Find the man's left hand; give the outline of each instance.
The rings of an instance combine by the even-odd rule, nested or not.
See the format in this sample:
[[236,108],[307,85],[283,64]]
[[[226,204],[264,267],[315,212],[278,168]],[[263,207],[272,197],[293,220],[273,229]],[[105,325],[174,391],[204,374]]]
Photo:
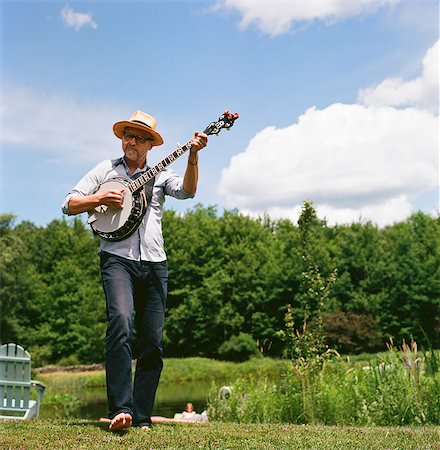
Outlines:
[[196,131],[192,140],[191,141],[191,152],[197,152],[206,146],[208,141],[208,136],[204,133]]

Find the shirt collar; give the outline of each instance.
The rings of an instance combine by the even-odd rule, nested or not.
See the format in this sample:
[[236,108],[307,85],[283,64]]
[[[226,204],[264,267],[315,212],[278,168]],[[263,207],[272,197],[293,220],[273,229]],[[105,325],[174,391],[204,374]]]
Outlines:
[[144,172],[148,169],[147,162],[146,160],[145,163],[143,167],[141,168],[137,168],[134,173],[130,173],[130,171],[124,157],[121,157],[114,160],[112,160],[113,166],[116,167],[122,163],[123,164],[125,169],[128,176],[131,177],[139,173],[143,173]]

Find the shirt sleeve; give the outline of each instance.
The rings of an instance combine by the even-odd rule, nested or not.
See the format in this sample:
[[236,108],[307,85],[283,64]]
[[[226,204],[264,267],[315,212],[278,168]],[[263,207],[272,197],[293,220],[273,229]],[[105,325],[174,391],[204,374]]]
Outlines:
[[177,175],[176,173],[169,169],[162,172],[166,178],[164,182],[164,188],[165,194],[173,197],[177,199],[185,199],[192,198],[195,196],[186,192],[183,186],[183,178]]
[[104,181],[106,174],[112,169],[111,160],[106,160],[99,164],[85,175],[69,192],[66,196],[62,205],[62,212],[67,215],[70,215],[68,208],[69,202],[72,197],[79,196],[86,196],[92,194],[96,189],[101,182]]

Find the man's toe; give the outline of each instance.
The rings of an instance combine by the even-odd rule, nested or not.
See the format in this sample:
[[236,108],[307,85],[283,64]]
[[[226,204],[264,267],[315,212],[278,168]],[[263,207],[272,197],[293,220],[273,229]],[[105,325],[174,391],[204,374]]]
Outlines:
[[120,413],[111,420],[109,427],[110,430],[114,431],[126,429],[132,425],[132,417],[130,414],[126,413]]

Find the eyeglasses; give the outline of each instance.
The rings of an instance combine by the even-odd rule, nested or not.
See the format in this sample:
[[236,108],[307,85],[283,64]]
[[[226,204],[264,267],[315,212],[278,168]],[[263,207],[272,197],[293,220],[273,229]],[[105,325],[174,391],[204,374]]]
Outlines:
[[136,142],[136,144],[143,144],[148,141],[152,141],[153,139],[149,137],[145,137],[137,135],[134,135],[130,133],[125,133],[124,131],[123,136],[123,137],[126,141],[130,141],[134,138]]

